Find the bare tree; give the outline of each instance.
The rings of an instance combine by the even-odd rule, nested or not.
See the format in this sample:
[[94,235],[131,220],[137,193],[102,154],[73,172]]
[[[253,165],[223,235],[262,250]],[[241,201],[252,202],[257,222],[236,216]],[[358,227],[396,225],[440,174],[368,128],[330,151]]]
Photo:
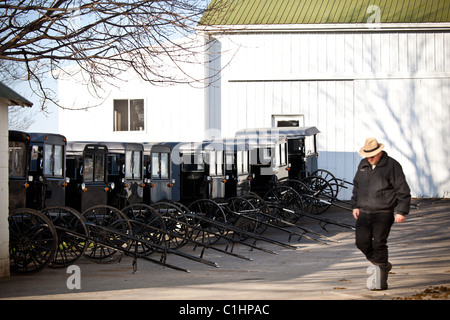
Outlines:
[[27,111],[27,109],[22,107],[23,106],[10,106],[8,109],[8,119],[9,123],[8,126],[10,130],[14,130],[25,131],[34,123],[34,119],[32,114],[31,116]]
[[[201,82],[205,79],[197,79],[184,72],[182,78],[160,72],[160,65],[169,61],[177,68],[182,69],[182,63],[186,63],[188,57],[206,48],[202,42],[176,42],[175,38],[192,34],[202,15],[211,10],[220,10],[220,1],[215,1],[215,6],[208,6],[208,0],[48,0],[0,0],[0,79],[7,83],[15,80],[28,81],[35,94],[41,98],[41,109],[45,111],[47,101],[58,105],[57,94],[45,85],[43,80],[48,74],[55,79],[62,74],[73,76],[72,72],[81,70],[88,74],[87,83],[94,88],[101,87],[101,83],[118,76],[125,71],[132,69],[144,80],[154,84],[183,83]],[[75,64],[78,68],[68,67]]]

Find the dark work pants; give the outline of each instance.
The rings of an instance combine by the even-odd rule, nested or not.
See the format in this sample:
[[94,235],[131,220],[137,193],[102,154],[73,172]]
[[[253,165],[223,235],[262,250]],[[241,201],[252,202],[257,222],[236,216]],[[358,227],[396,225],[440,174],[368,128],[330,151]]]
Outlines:
[[392,212],[387,212],[367,213],[361,212],[356,222],[356,226],[355,239],[357,248],[363,252],[368,260],[376,264],[384,264],[388,262],[388,250],[387,241],[391,227],[394,221],[394,216]]

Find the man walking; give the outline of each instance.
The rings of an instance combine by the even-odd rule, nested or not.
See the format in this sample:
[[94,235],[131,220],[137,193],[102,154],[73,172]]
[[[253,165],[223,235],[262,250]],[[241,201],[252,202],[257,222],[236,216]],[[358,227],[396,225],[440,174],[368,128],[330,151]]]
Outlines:
[[359,153],[363,158],[358,167],[354,180],[354,186],[352,198],[353,217],[357,219],[355,237],[357,247],[374,266],[376,284],[368,284],[368,288],[372,290],[386,290],[388,274],[392,267],[388,260],[388,250],[387,241],[393,222],[402,223],[409,212],[411,199],[410,190],[405,178],[401,165],[383,150],[384,145],[379,143],[375,138],[368,138]]

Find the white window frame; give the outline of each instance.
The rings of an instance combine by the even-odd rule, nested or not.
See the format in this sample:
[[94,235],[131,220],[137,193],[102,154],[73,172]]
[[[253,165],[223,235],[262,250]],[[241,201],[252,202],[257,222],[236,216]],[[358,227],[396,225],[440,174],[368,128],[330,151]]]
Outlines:
[[299,127],[305,126],[305,118],[304,114],[273,114],[272,117],[272,127],[278,127],[278,121],[298,121],[299,125]]

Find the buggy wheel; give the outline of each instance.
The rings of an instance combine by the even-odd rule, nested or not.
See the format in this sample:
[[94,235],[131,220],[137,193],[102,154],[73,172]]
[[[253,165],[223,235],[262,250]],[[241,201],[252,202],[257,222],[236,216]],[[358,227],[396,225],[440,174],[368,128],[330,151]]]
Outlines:
[[88,230],[85,224],[85,221],[81,214],[74,209],[66,207],[49,207],[40,211],[50,219],[55,227],[58,237],[58,241],[57,250],[54,258],[48,267],[59,268],[69,266],[77,261],[84,253],[88,245]]
[[9,224],[9,245],[10,269],[12,273],[19,273],[23,274],[37,272],[45,268],[54,258],[56,251],[58,240],[56,231],[50,220],[44,215],[36,210],[24,208],[22,209],[16,209],[11,211],[8,218]]
[[241,197],[251,202],[253,206],[257,209],[264,211],[267,206],[267,205],[262,197],[255,193],[250,193]]
[[311,176],[316,176],[322,178],[327,181],[330,185],[333,191],[333,198],[336,198],[339,191],[339,184],[335,176],[330,172],[326,170],[322,169],[318,169],[311,174]]
[[309,191],[307,197],[306,208],[310,213],[315,214],[320,214],[324,212],[331,206],[331,202],[334,198],[334,194],[333,189],[329,183],[323,178],[316,176],[309,176],[301,181],[307,186]]
[[[134,241],[130,249],[134,252],[144,255],[149,255],[157,251],[161,251],[161,247],[166,247],[166,241],[165,237],[166,233],[166,228],[165,223],[161,215],[153,208],[145,204],[134,204],[126,207],[122,210],[123,213],[130,221],[132,228],[133,237],[144,240],[142,242]],[[150,245],[155,243],[155,246]]]
[[[227,234],[227,229],[221,226],[226,223],[226,217],[223,210],[216,202],[206,199],[202,199],[195,201],[188,206],[190,213],[191,225],[194,226],[191,236],[193,240],[207,244],[215,244],[222,236]],[[212,220],[211,222],[207,220]],[[217,224],[213,222],[218,222]]]
[[268,227],[267,223],[269,223],[273,224],[274,222],[271,217],[271,210],[272,210],[267,204],[262,197],[254,193],[250,193],[250,194],[243,196],[243,198],[249,201],[255,208],[256,209],[261,220],[265,222],[265,226],[264,231]]
[[82,215],[86,221],[90,236],[90,243],[87,248],[84,255],[88,258],[99,263],[115,261],[117,251],[128,251],[131,244],[130,239],[123,235],[131,235],[131,226],[125,215],[119,210],[113,207],[102,205],[98,205],[85,210]]
[[187,241],[190,237],[190,233],[189,224],[187,218],[185,214],[187,208],[183,210],[181,206],[168,202],[159,202],[151,205],[162,217],[165,223],[167,234],[166,238],[167,246],[173,249],[177,249],[185,245]]
[[[300,216],[297,212],[303,212],[303,202],[301,196],[292,188],[285,186],[278,186],[270,190],[265,194],[264,199],[268,205],[272,208],[271,213],[275,220],[280,221],[286,221],[290,223],[295,223],[299,220]],[[284,210],[285,208],[291,210]]]
[[[227,207],[230,213],[227,217],[227,221],[236,227],[244,230],[248,232],[260,235],[267,229],[267,224],[263,224],[264,218],[263,216],[258,214],[258,210],[248,199],[241,197],[236,197],[234,198],[230,198],[227,203]],[[240,234],[239,236],[242,241],[248,238],[248,236]]]
[[301,196],[304,194],[309,192],[309,188],[308,187],[305,183],[300,180],[287,178],[284,178],[279,180],[279,185],[289,187],[293,189]]
[[309,194],[311,193],[309,188],[306,184],[299,180],[295,179],[291,179],[287,178],[288,179],[280,179],[279,184],[282,186],[286,186],[291,188],[295,190],[301,198],[303,205],[304,209],[309,202],[310,200]]

